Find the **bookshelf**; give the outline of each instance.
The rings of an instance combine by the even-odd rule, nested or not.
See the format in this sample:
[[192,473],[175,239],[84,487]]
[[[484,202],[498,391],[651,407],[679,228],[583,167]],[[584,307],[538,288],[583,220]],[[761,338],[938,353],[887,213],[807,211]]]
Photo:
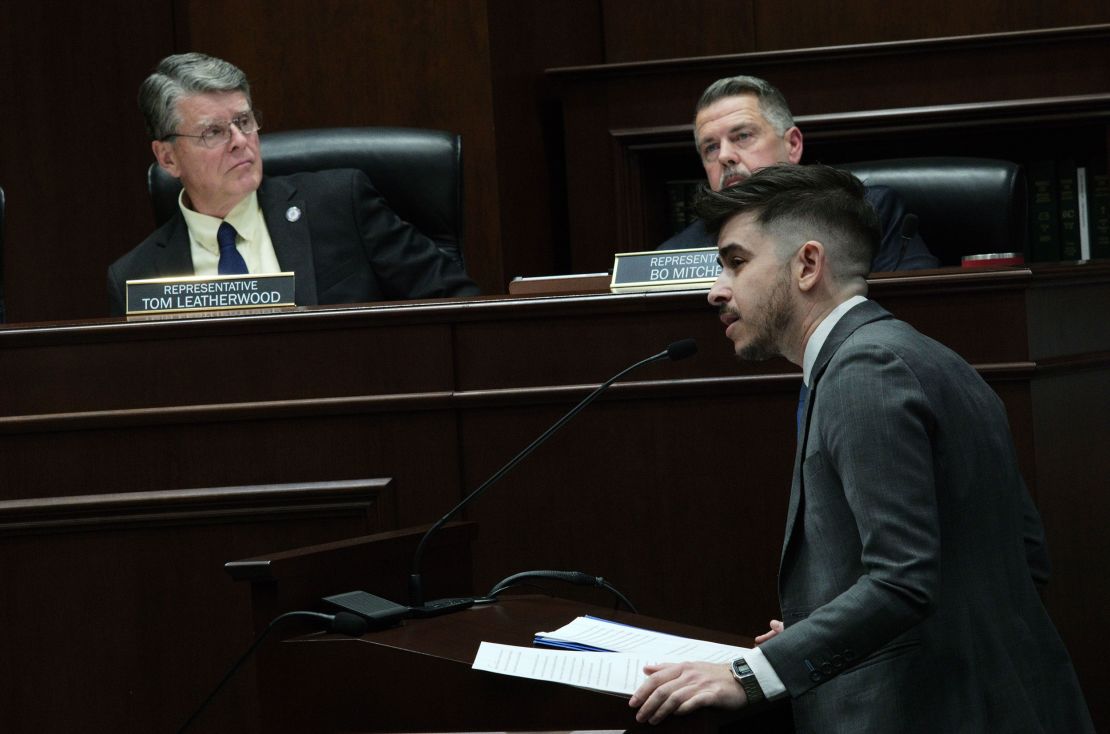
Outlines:
[[715,78],[746,72],[769,79],[786,93],[805,138],[804,162],[836,163],[922,156],[969,156],[1002,158],[1027,166],[1037,160],[1077,160],[1097,169],[1110,161],[1110,69],[1105,62],[1110,42],[1110,24],[1066,28],[647,62],[547,70],[563,101],[567,168],[569,253],[572,272],[592,272],[608,268],[613,252],[651,249],[670,234],[667,181],[697,179],[703,175],[692,144],[692,107],[700,91]]
[[[1030,178],[1030,217],[1038,211],[1033,205],[1035,175],[1048,164],[1048,178],[1060,178],[1069,162],[1073,182],[1076,166],[1086,167],[1089,193],[1094,194],[1094,172],[1106,173],[1109,154],[1107,129],[1110,122],[1110,93],[1063,97],[1004,101],[981,105],[963,104],[867,111],[855,113],[797,116],[796,123],[805,133],[806,148],[803,163],[837,164],[865,160],[925,156],[963,156],[997,158],[1021,163]],[[621,163],[627,168],[626,180],[639,182],[639,190],[629,195],[629,231],[640,231],[639,241],[648,249],[671,234],[675,182],[705,182],[692,145],[692,125],[658,128],[615,130],[612,135],[618,143]],[[1073,257],[1065,249],[1063,255],[1035,257],[1037,261],[1080,260],[1077,248]],[[1056,204],[1051,211],[1058,231],[1061,208]],[[1061,253],[1060,234],[1054,236],[1056,252]],[[1053,183],[1054,195],[1058,196],[1061,183]]]

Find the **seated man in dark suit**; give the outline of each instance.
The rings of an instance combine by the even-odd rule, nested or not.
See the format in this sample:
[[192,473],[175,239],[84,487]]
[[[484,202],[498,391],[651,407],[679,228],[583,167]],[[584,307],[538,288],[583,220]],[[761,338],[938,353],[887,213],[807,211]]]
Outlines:
[[295,272],[296,303],[307,305],[472,295],[479,291],[458,263],[440,251],[433,241],[396,216],[363,173],[355,170],[326,171],[265,178],[258,134],[259,126],[245,73],[228,62],[194,52],[166,57],[140,87],[139,100],[158,165],[183,183],[179,213],[108,268],[111,313],[118,315],[125,312],[125,280],[194,275]]
[[[745,180],[755,171],[768,165],[800,162],[803,150],[803,137],[781,92],[765,80],[749,76],[737,76],[717,80],[706,89],[697,103],[694,127],[695,141],[711,190],[717,191]],[[930,252],[913,225],[903,227],[907,214],[904,203],[895,191],[886,186],[867,187],[867,199],[879,215],[882,231],[882,243],[870,269],[874,272],[934,268],[939,266],[939,261]],[[701,220],[695,220],[692,224],[660,245],[657,249],[675,249],[715,247],[716,243]]]

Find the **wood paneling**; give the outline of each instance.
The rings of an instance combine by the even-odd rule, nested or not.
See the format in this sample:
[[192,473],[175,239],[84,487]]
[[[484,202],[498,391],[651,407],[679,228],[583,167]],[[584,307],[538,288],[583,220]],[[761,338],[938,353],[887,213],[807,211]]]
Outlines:
[[1110,7],[1104,3],[1069,0],[1047,3],[1036,0],[983,0],[970,5],[962,0],[940,0],[926,4],[911,5],[873,0],[853,0],[847,3],[834,0],[754,0],[754,21],[757,31],[757,50],[772,50],[854,44],[1071,26],[1110,22]]
[[[5,731],[175,731],[253,637],[249,594],[224,575],[223,562],[267,551],[369,532],[394,525],[392,491],[386,481],[365,481],[248,487],[212,487],[188,490],[0,501],[0,586],[8,591],[0,611],[0,624],[10,631],[0,649],[0,703]],[[211,713],[220,726],[198,727],[197,731],[258,731],[252,672],[248,669],[216,700]]]
[[501,245],[502,278],[497,284],[500,293],[513,276],[565,271],[569,266],[569,249],[567,241],[565,179],[561,107],[542,71],[552,65],[598,63],[605,60],[601,18],[597,3],[584,1],[569,4],[562,0],[489,0],[490,48],[494,121],[496,128],[496,172],[501,210]]
[[605,62],[610,63],[743,53],[757,50],[756,42],[758,29],[755,23],[754,8],[758,0],[602,0],[605,41]]
[[145,192],[145,169],[152,157],[136,102],[138,83],[162,56],[173,51],[170,3],[127,0],[107,6],[55,2],[5,4],[0,31],[0,102],[4,129],[0,137],[0,183],[7,196],[3,259],[4,291],[8,321],[86,318],[107,314],[106,270],[110,262],[135,244],[154,227]]

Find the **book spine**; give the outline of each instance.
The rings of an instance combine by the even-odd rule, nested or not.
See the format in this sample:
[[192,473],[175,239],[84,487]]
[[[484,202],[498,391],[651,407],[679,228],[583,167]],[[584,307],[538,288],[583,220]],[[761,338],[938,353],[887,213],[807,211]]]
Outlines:
[[1078,217],[1078,224],[1080,244],[1080,259],[1086,261],[1091,259],[1088,201],[1087,172],[1086,167],[1077,167],[1076,182]]
[[1099,171],[1090,176],[1088,191],[1088,212],[1091,254],[1091,258],[1110,258],[1110,173]]
[[1060,159],[1057,165],[1057,175],[1060,229],[1060,259],[1067,261],[1079,260],[1081,256],[1080,249],[1079,217],[1077,187],[1077,169],[1074,159]]
[[1057,190],[1055,165],[1052,160],[1037,160],[1029,163],[1027,168],[1030,196],[1029,216],[1030,222],[1029,244],[1031,260],[1037,262],[1055,261],[1060,259],[1060,251]]

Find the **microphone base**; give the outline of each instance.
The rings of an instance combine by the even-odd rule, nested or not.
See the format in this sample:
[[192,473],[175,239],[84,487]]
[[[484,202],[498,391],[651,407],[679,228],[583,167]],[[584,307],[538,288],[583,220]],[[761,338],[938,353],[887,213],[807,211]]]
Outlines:
[[355,614],[365,620],[371,629],[380,629],[396,624],[409,613],[409,608],[378,596],[360,590],[324,597],[323,601],[327,603],[333,608]]
[[476,601],[474,597],[459,597],[455,598],[447,598],[431,601],[422,606],[414,607],[410,608],[410,617],[417,618],[431,617],[456,612],[468,608],[474,605]]

